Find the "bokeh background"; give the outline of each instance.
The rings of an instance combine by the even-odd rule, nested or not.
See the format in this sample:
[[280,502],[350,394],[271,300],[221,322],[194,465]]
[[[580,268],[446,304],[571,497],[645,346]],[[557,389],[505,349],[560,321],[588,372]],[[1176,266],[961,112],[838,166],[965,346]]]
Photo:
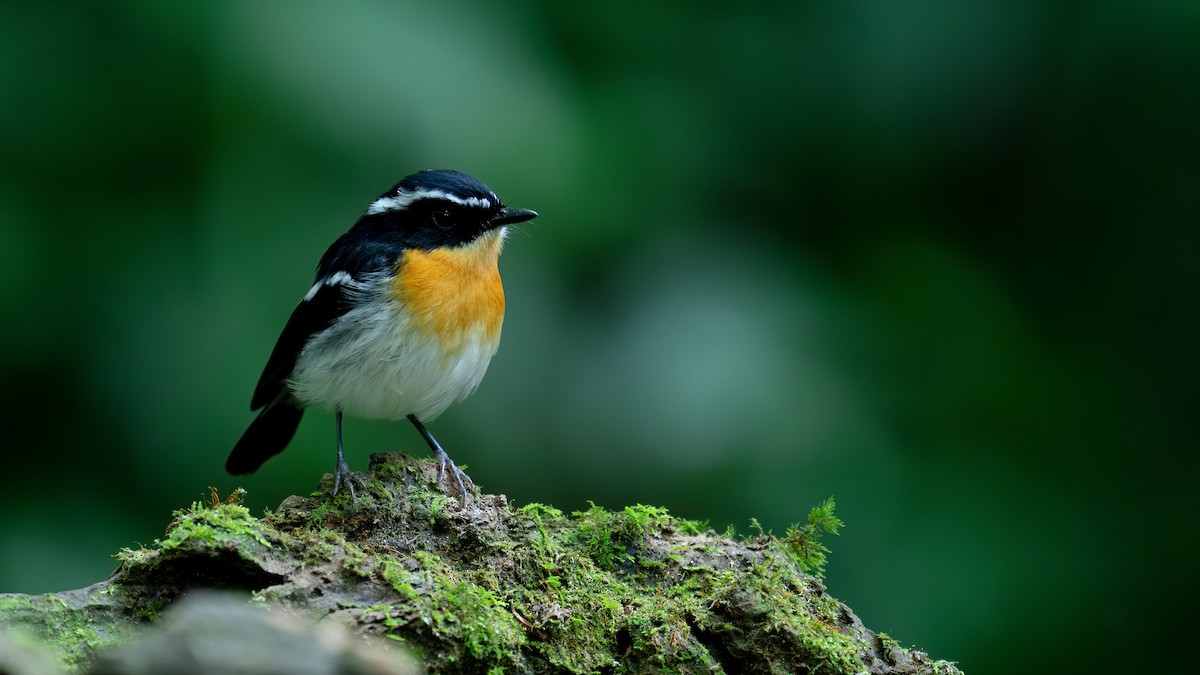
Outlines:
[[[1197,225],[1200,221],[1200,6],[1193,2],[864,1],[727,3],[487,2],[124,2],[74,5],[14,1],[0,9],[0,390],[5,446],[0,501],[0,591],[47,592],[102,580],[118,548],[161,537],[170,509],[243,485],[256,512],[313,487],[333,461],[332,416],[309,413],[293,446],[251,478],[227,477],[222,462],[251,417],[247,400],[273,342],[326,247],[393,181],[418,168],[457,168],[478,176],[510,203],[543,213],[512,236],[501,262],[510,304],[503,345],[481,389],[431,428],[485,489],[570,510],[642,502],[746,532],[751,516],[778,533],[831,494],[847,527],[831,544],[828,586],[872,627],[975,672],[1139,672],[1195,620]],[[426,449],[408,424],[349,421],[350,463],[364,469],[369,451]]]

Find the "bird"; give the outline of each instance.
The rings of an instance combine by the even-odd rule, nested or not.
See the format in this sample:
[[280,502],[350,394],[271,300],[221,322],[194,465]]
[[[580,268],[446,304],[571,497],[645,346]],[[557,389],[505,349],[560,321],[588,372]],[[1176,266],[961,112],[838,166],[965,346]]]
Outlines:
[[[350,229],[335,240],[318,262],[313,286],[301,298],[281,332],[253,392],[249,408],[258,413],[233,448],[224,467],[232,475],[250,474],[289,445],[307,408],[315,407],[335,414],[336,450],[333,496],[344,482],[355,500],[353,475],[345,459],[342,437],[343,414],[364,419],[409,420],[429,446],[438,462],[438,483],[457,488],[464,505],[467,498],[464,475],[426,426],[450,406],[471,394],[480,383],[499,344],[506,301],[497,262],[510,226],[538,217],[534,210],[506,206],[493,191],[472,176],[453,170],[423,170],[405,177],[373,201]],[[455,483],[447,482],[447,468]]]

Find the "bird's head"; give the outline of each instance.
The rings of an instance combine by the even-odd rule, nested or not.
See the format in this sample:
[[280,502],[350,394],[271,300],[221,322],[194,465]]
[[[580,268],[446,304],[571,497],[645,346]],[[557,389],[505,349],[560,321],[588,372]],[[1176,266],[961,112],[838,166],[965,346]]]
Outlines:
[[427,250],[468,245],[486,233],[502,230],[505,226],[530,220],[539,214],[531,210],[506,207],[496,194],[475,178],[454,170],[426,170],[407,176],[370,204],[363,218],[398,232],[409,246]]

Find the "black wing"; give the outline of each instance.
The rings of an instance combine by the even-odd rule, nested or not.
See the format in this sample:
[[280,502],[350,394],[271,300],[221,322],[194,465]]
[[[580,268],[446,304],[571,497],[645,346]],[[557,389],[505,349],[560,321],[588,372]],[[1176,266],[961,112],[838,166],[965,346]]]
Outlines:
[[251,401],[251,410],[257,410],[275,400],[284,393],[300,352],[313,336],[329,327],[353,306],[349,288],[370,274],[393,268],[403,246],[399,242],[383,237],[377,232],[372,232],[375,219],[368,216],[337,240],[327,251],[318,265],[316,284],[294,310],[278,339],[257,385]]
[[226,470],[235,475],[252,473],[266,460],[285,449],[295,433],[303,414],[303,405],[291,395],[287,382],[292,375],[299,356],[312,337],[331,326],[354,306],[353,289],[370,274],[392,269],[404,247],[401,241],[386,229],[387,224],[382,217],[367,215],[327,250],[318,267],[316,283],[296,307],[279,337],[252,396],[251,410],[262,410],[234,447],[226,463]]
[[351,278],[347,275],[320,279],[293,312],[274,348],[252,397],[251,410],[262,410],[235,445],[226,462],[226,471],[235,475],[253,473],[266,460],[285,449],[297,430],[303,414],[303,406],[291,396],[287,383],[299,354],[311,336],[333,323],[349,307],[343,296],[346,286],[338,280]]
[[252,396],[250,410],[257,410],[270,403],[280,396],[287,386],[286,381],[291,375],[300,352],[311,337],[327,328],[350,308],[345,296],[345,283],[337,283],[333,277],[317,281],[312,293],[300,302],[289,318],[274,347]]

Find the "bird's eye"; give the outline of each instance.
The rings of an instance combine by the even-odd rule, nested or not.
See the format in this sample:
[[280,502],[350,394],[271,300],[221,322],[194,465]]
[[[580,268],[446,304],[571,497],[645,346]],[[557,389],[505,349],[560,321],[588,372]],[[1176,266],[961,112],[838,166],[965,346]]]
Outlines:
[[443,229],[449,229],[453,224],[453,212],[449,209],[444,209],[434,213],[433,218],[436,225]]

